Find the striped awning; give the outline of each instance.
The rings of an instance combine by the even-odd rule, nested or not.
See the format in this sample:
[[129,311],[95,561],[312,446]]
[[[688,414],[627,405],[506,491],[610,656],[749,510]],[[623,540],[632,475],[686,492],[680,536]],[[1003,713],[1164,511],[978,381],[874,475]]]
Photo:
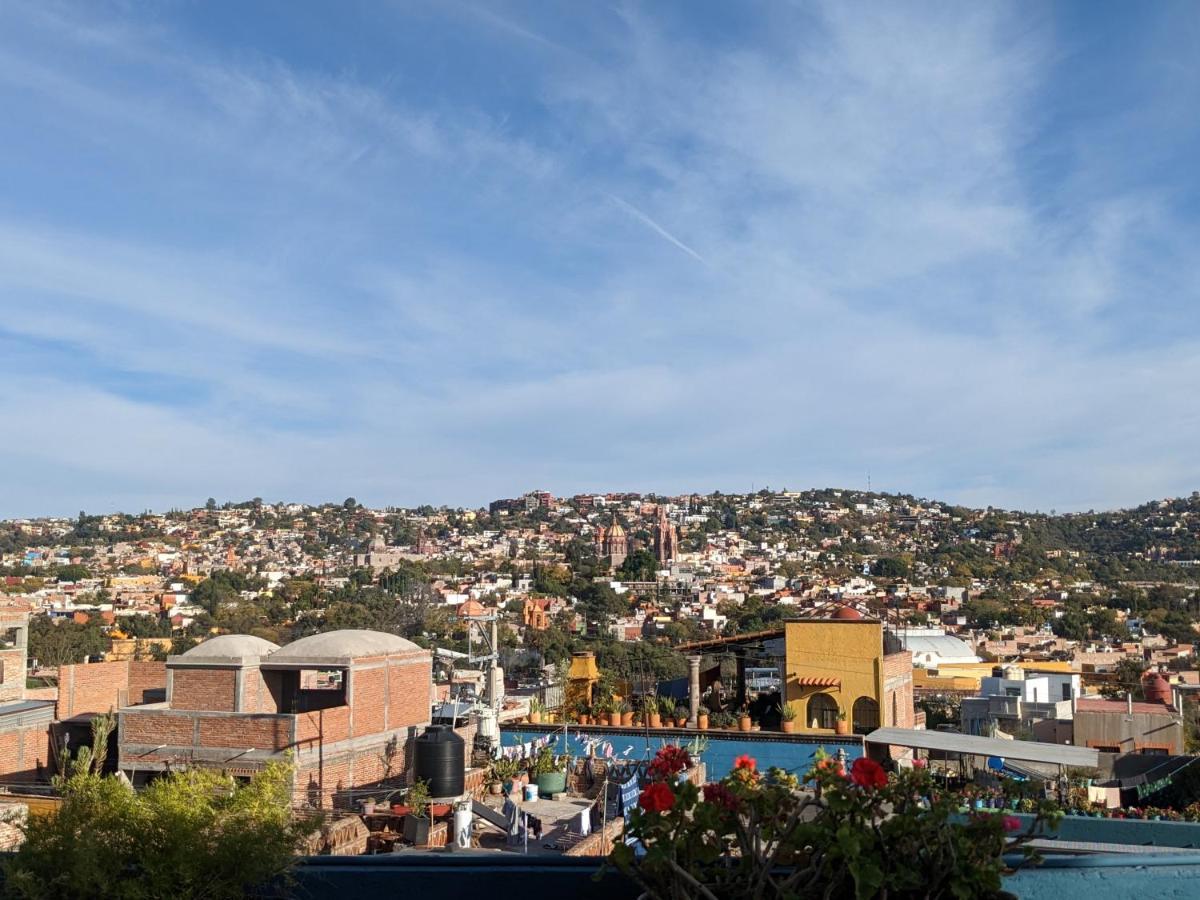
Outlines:
[[841,682],[840,678],[832,677],[797,677],[793,683],[801,687],[832,688],[840,688]]

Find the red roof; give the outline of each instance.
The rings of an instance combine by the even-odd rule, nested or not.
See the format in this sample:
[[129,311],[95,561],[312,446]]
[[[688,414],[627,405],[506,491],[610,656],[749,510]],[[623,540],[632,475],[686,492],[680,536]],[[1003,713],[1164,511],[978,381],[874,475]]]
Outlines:
[[[1112,714],[1119,714],[1128,712],[1128,703],[1124,700],[1117,700],[1082,698],[1077,703],[1077,712]],[[1133,712],[1139,714],[1172,714],[1173,710],[1164,704],[1143,702],[1133,702]]]

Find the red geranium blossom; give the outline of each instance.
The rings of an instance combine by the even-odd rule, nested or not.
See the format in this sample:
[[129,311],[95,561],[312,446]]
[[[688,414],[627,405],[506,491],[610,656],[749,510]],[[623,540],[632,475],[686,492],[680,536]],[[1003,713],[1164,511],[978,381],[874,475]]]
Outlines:
[[703,788],[704,800],[717,806],[729,812],[736,812],[739,805],[737,797],[725,785],[718,783],[708,783]]
[[851,768],[851,779],[857,786],[873,788],[884,788],[887,784],[887,776],[882,767],[874,761],[865,757],[861,757],[855,760]]
[[1004,816],[1003,821],[1003,827],[1006,832],[1014,832],[1020,830],[1021,826],[1020,820],[1013,816]]
[[667,778],[690,768],[691,764],[690,756],[686,750],[677,746],[669,745],[661,748],[650,765],[648,771],[651,777],[660,779]]
[[670,787],[662,782],[655,782],[646,787],[642,792],[639,798],[639,804],[644,811],[651,812],[664,812],[671,809],[675,802],[675,797]]
[[752,772],[756,770],[756,762],[755,758],[751,757],[747,754],[743,754],[734,759],[734,769],[745,769]]

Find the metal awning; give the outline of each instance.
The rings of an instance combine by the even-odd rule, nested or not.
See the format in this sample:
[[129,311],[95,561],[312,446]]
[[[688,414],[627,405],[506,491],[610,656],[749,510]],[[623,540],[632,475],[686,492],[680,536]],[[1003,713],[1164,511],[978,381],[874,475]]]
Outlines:
[[1014,741],[947,732],[887,727],[877,729],[863,738],[867,743],[899,746],[989,757],[993,756],[1008,759],[1062,766],[1099,767],[1099,750],[1082,747],[1026,741]]

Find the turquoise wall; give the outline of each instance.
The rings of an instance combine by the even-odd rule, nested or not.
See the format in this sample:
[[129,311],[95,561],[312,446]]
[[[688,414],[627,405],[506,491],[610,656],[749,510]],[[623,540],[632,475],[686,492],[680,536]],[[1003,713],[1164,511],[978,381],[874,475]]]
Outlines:
[[[575,737],[579,733],[611,742],[618,757],[637,760],[650,758],[666,743],[686,745],[698,737],[707,741],[709,747],[700,754],[710,780],[718,780],[731,771],[737,756],[748,754],[755,759],[760,770],[777,767],[801,776],[813,766],[816,752],[822,747],[831,755],[844,748],[848,762],[863,756],[863,740],[852,736],[821,738],[776,733],[712,731],[704,732],[684,730],[649,732],[644,730],[570,725],[565,746],[572,755],[581,756],[585,753],[584,743]],[[502,726],[501,746],[514,746],[551,734],[556,736],[554,746],[556,753],[564,752],[563,726],[521,726]],[[632,748],[626,757],[626,748]]]

